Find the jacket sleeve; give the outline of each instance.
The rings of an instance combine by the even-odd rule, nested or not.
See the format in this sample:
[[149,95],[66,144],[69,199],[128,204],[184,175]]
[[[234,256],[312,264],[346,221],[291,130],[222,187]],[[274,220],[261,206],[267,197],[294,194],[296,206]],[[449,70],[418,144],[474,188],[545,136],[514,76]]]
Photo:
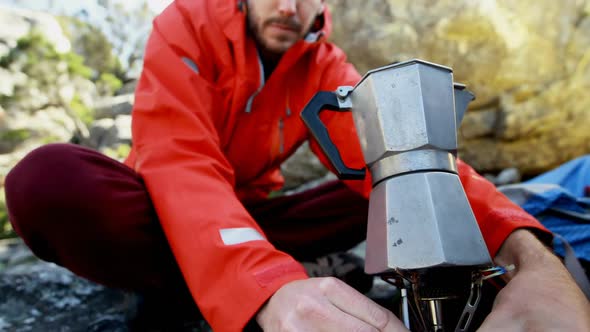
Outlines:
[[[482,233],[490,254],[494,257],[501,245],[511,232],[519,228],[528,228],[547,243],[551,236],[549,232],[533,217],[511,201],[496,189],[494,185],[478,174],[469,165],[457,159],[459,176]],[[346,165],[353,168],[362,168],[365,164],[351,113],[322,112],[327,114],[321,118],[328,128],[330,136],[341,154],[343,160]],[[323,56],[324,59],[332,59],[323,74],[320,91],[334,91],[339,85],[355,85],[361,77],[351,64],[347,63],[344,55],[337,47],[331,53],[331,57]],[[369,171],[364,181],[345,181],[351,188],[368,198],[372,186]],[[315,140],[311,140],[310,146],[324,165],[333,170],[333,168]]]
[[[234,189],[234,171],[220,148],[219,138],[211,115],[221,103],[221,97],[215,86],[183,61],[183,51],[168,44],[155,22],[146,50],[143,69],[136,93],[132,127],[136,157],[135,168],[144,180],[165,234],[193,297],[204,316],[215,331],[237,331],[243,328],[267,299],[286,282],[307,278],[302,266],[288,255],[277,250],[266,240],[262,231],[237,198]],[[188,55],[198,66],[204,63],[196,52]]]
[[536,219],[510,200],[496,189],[494,185],[480,175],[471,167],[460,159],[457,159],[457,166],[461,182],[465,190],[468,199],[476,218],[489,251],[494,258],[502,244],[509,234],[520,228],[527,228],[537,235],[541,240],[547,243],[551,236],[549,231],[539,223]]

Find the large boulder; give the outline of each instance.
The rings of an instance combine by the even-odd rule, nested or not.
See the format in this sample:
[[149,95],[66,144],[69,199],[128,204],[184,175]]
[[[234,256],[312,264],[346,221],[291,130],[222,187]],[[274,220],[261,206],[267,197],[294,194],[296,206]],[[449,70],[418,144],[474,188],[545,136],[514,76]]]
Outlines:
[[332,40],[344,49],[361,73],[392,62],[418,58],[449,66],[454,69],[455,81],[465,83],[478,97],[465,117],[460,133],[460,156],[480,171],[493,172],[509,167],[516,167],[526,175],[532,175],[552,168],[575,157],[590,152],[590,96],[587,92],[590,85],[590,0],[538,1],[489,1],[369,0],[360,2],[352,0],[328,0],[335,20]]

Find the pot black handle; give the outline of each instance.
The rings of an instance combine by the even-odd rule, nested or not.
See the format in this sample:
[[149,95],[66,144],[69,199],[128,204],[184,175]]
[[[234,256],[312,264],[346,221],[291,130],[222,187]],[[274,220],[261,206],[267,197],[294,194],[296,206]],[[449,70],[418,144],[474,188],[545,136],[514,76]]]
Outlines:
[[346,180],[357,179],[365,179],[365,169],[355,169],[347,167],[342,160],[341,155],[329,136],[327,129],[321,121],[319,115],[320,112],[325,109],[333,111],[344,112],[351,110],[340,108],[336,93],[327,91],[320,91],[310,100],[301,113],[301,117],[313,136],[319,144],[331,163],[335,168],[338,178]]

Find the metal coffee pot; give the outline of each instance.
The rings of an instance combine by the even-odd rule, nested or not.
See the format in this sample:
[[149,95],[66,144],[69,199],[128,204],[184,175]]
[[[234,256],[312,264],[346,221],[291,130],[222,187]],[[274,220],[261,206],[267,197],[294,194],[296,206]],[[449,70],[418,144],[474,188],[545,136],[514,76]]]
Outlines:
[[[481,292],[481,271],[492,268],[492,261],[457,173],[456,159],[457,143],[457,129],[468,104],[474,97],[464,86],[453,82],[453,74],[450,68],[420,60],[414,60],[386,66],[369,71],[355,87],[341,86],[334,92],[318,92],[302,111],[302,118],[342,179],[364,179],[366,169],[351,169],[344,164],[336,147],[330,139],[329,133],[318,117],[321,110],[351,111],[366,164],[372,178],[372,190],[370,195],[365,266],[366,273],[377,275],[401,289],[401,314],[406,325],[415,331],[467,330],[479,301]],[[445,315],[445,302],[462,297],[469,298],[458,318],[449,320]],[[451,321],[454,326],[450,330],[445,321]]]

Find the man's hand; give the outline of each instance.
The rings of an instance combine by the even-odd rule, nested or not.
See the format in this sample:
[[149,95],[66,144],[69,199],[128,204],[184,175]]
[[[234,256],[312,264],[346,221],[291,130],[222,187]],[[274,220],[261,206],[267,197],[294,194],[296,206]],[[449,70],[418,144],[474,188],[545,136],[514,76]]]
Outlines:
[[559,259],[550,252],[530,232],[523,230],[517,230],[507,238],[495,259],[496,264],[503,265],[515,264],[516,269],[505,276],[509,284],[497,294],[492,311],[478,331],[484,332],[493,331],[590,331],[590,304]]
[[277,291],[260,311],[256,318],[258,324],[266,331],[353,331],[357,332],[364,331],[381,331],[385,332],[407,331],[403,324],[389,311],[375,303],[340,280],[333,278],[312,278],[305,280],[294,281],[285,285]]

